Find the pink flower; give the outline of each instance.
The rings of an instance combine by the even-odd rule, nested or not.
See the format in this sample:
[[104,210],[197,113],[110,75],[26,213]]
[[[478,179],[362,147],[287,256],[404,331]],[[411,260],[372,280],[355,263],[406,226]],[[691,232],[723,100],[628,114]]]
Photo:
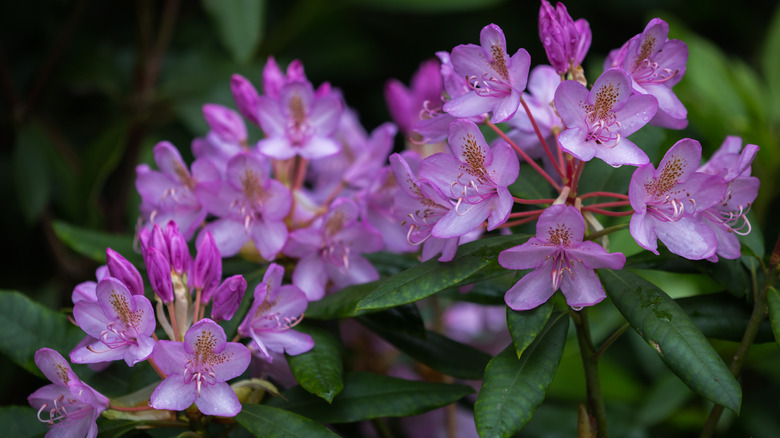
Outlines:
[[559,2],[554,9],[547,0],[542,0],[539,15],[539,36],[551,64],[559,74],[564,74],[579,66],[587,53],[591,43],[591,33],[588,22],[582,18],[575,22],[569,14],[565,6]]
[[150,404],[154,409],[184,410],[194,403],[204,415],[235,416],[241,411],[241,405],[235,393],[225,381],[239,376],[246,370],[250,362],[251,354],[248,348],[237,342],[227,342],[224,330],[211,319],[202,319],[192,326],[184,336],[184,342],[160,341],[156,344],[152,356],[155,362],[167,376],[151,395]]
[[515,270],[534,269],[514,285],[505,295],[506,305],[515,310],[526,310],[534,308],[544,303],[560,288],[564,295],[568,305],[575,309],[596,304],[604,299],[606,295],[594,269],[602,268],[621,269],[625,263],[625,256],[620,253],[607,253],[605,249],[592,241],[583,241],[585,227],[583,217],[575,207],[563,205],[553,205],[544,211],[537,222],[536,235],[523,244],[503,251],[499,254],[498,261],[502,267]]

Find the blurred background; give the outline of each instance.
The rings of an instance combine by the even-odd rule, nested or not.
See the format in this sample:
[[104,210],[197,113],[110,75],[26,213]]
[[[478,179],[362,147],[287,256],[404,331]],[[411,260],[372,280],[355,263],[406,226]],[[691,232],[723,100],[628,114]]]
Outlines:
[[[390,77],[408,83],[419,64],[441,50],[450,50],[458,44],[478,43],[481,27],[494,22],[505,31],[509,53],[525,47],[535,65],[547,62],[537,34],[538,2],[532,1],[490,0],[233,0],[100,2],[84,0],[2,2],[0,9],[0,192],[4,206],[0,221],[5,252],[0,270],[0,288],[22,292],[54,309],[68,306],[74,285],[93,278],[97,263],[72,251],[57,235],[69,225],[121,236],[131,236],[138,218],[138,199],[134,189],[135,167],[140,162],[153,163],[151,149],[160,140],[170,140],[190,160],[189,142],[208,131],[200,107],[209,101],[235,107],[229,89],[230,74],[240,73],[260,87],[262,67],[272,54],[283,68],[293,59],[300,59],[315,86],[325,81],[342,90],[347,104],[358,111],[364,127],[369,130],[390,119],[383,98],[383,86]],[[690,124],[686,131],[665,133],[663,150],[684,136],[700,140],[708,157],[731,134],[762,147],[752,172],[762,179],[762,188],[752,214],[770,249],[780,231],[777,218],[780,168],[780,17],[776,1],[739,2],[654,0],[571,1],[566,4],[572,17],[589,20],[594,39],[584,69],[591,83],[599,75],[606,54],[643,30],[650,18],[660,17],[670,22],[671,37],[685,40],[690,50],[688,73],[675,90],[688,109]],[[0,404],[25,404],[26,396],[42,382],[7,360],[0,361]],[[628,373],[624,362],[614,366],[620,381],[604,394],[615,404],[642,405],[654,392],[642,382],[646,375]],[[700,423],[701,413],[683,410],[691,396],[681,391],[680,411],[656,413],[666,427],[683,435]],[[780,426],[767,409],[750,411],[746,406],[738,431],[749,430],[755,436],[771,436]],[[747,369],[779,385],[780,365],[769,371]],[[746,396],[760,397],[763,389],[746,387]],[[565,383],[557,383],[561,393],[551,395],[566,400]],[[536,423],[556,413],[541,409]],[[658,393],[657,403],[665,404],[665,390]],[[652,380],[674,388],[674,381]]]

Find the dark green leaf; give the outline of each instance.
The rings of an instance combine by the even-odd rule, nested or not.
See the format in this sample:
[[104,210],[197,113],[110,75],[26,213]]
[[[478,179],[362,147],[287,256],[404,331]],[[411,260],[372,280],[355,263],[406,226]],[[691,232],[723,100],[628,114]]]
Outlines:
[[362,322],[373,327],[379,327],[386,331],[400,334],[404,334],[419,338],[423,338],[427,335],[424,323],[417,307],[414,303],[410,303],[360,317],[359,317]]
[[243,64],[249,61],[258,47],[262,37],[266,4],[265,0],[202,0],[203,7],[210,15],[216,26],[218,34],[222,43],[228,50],[235,61]]
[[353,317],[359,315],[369,313],[366,311],[356,311],[359,302],[377,288],[380,282],[373,282],[348,287],[340,291],[326,296],[318,301],[310,302],[306,311],[306,317],[310,318],[327,320]]
[[501,353],[491,360],[485,371],[485,379],[477,399],[474,410],[476,427],[481,437],[509,437],[522,428],[531,418],[534,412],[544,399],[547,388],[552,381],[563,353],[569,324],[567,315],[561,313],[552,319],[519,359],[514,345],[510,345]]
[[136,266],[141,266],[143,262],[141,256],[133,248],[133,240],[132,236],[111,234],[103,232],[85,229],[60,221],[54,221],[53,226],[57,235],[65,244],[76,252],[100,263],[105,263],[106,248],[109,247],[118,252]]
[[40,436],[47,432],[48,428],[45,423],[38,420],[37,413],[35,409],[25,406],[2,406],[0,409],[0,425],[2,425],[2,432],[3,436],[19,438],[30,438]]
[[401,254],[386,252],[377,252],[364,255],[378,271],[382,276],[392,276],[417,265],[419,261],[416,254]]
[[720,284],[730,293],[735,296],[740,297],[745,295],[751,287],[751,281],[746,270],[740,260],[730,260],[721,258],[717,263],[713,263],[703,260],[693,262],[696,267],[702,272]]
[[[688,315],[701,332],[707,337],[738,342],[742,339],[753,309],[744,300],[727,293],[715,293],[683,298],[675,300]],[[755,343],[772,342],[772,334],[769,322],[764,320],[755,339]]]
[[768,27],[769,31],[762,55],[764,77],[767,79],[769,91],[768,101],[773,102],[772,114],[775,120],[780,120],[780,56],[777,55],[780,53],[780,6],[779,4]]
[[767,291],[767,297],[769,312],[769,320],[776,344],[780,347],[780,292],[776,289],[772,287]]
[[695,392],[738,413],[741,405],[741,388],[719,356],[706,339],[679,305],[662,291],[649,282],[625,270],[621,271],[601,270],[600,274],[603,284],[614,304],[636,331],[653,347],[670,370]]
[[528,164],[521,164],[519,174],[517,180],[508,187],[512,195],[526,199],[541,199],[554,198],[552,188],[546,180]]
[[346,373],[344,384],[344,390],[329,404],[320,398],[312,395],[297,386],[283,393],[287,401],[280,398],[270,399],[269,405],[279,407],[308,417],[315,421],[326,423],[346,423],[384,417],[398,417],[416,415],[452,403],[473,392],[472,388],[463,385],[421,381],[413,381],[368,373]]
[[323,437],[337,437],[340,436],[323,426],[309,419],[288,411],[265,405],[244,405],[241,412],[235,417],[236,421],[254,436],[274,438]]
[[23,214],[28,223],[34,223],[37,219],[49,201],[51,191],[49,177],[50,173],[45,150],[50,141],[42,130],[32,125],[28,125],[19,131],[17,141],[13,151],[13,161],[14,181],[18,200]]
[[[358,303],[357,310],[382,309],[417,301],[449,287],[467,283],[476,276],[494,276],[503,269],[498,265],[497,258],[499,252],[503,250],[522,243],[528,236],[512,235],[494,237],[471,242],[460,247],[456,256],[452,261],[444,263],[433,260],[429,260],[386,280],[376,289]],[[488,274],[481,272],[485,270]]]
[[523,353],[526,349],[536,338],[544,328],[551,315],[553,308],[553,300],[548,300],[547,302],[533,309],[519,312],[507,307],[507,325],[516,350],[517,357],[521,358]]
[[104,418],[100,418],[97,420],[98,430],[98,438],[118,438],[132,431],[138,426],[144,424],[134,420],[108,420]]
[[84,333],[68,321],[65,316],[41,305],[31,300],[21,293],[13,291],[0,291],[0,334],[0,351],[20,366],[37,375],[42,376],[33,360],[35,352],[39,349],[45,347],[51,348],[66,356],[71,349],[84,337]]
[[460,343],[449,338],[432,331],[426,331],[422,337],[415,336],[403,331],[395,331],[388,327],[375,322],[370,316],[358,317],[359,321],[387,341],[416,360],[444,374],[463,379],[472,380],[477,380],[481,378],[486,365],[490,358],[487,354],[468,345]]
[[341,339],[326,329],[302,324],[295,329],[310,335],[314,341],[314,348],[308,352],[294,356],[288,356],[288,362],[295,378],[303,388],[329,402],[343,390],[343,371]]
[[89,210],[94,212],[98,211],[98,204],[107,179],[121,161],[127,143],[127,133],[128,125],[125,121],[121,120],[105,128],[95,141],[91,144],[85,154],[82,166],[83,170],[79,176],[79,193],[83,200],[88,199],[92,204]]

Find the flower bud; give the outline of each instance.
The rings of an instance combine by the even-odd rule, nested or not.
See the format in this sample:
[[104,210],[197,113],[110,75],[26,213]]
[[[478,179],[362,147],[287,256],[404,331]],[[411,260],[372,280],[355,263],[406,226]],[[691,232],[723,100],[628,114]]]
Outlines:
[[247,79],[240,75],[234,74],[231,78],[231,90],[239,112],[247,119],[254,124],[258,126],[260,125],[258,117],[258,108],[260,104],[259,95],[255,88]]
[[226,320],[230,320],[238,309],[242,300],[247,287],[247,281],[240,275],[235,275],[228,278],[218,287],[214,293],[212,306],[211,317],[214,321]]
[[108,270],[110,275],[125,284],[132,295],[143,295],[144,290],[143,285],[143,280],[139,272],[136,267],[120,254],[110,248],[106,248],[106,257]]
[[174,297],[171,276],[171,269],[170,264],[160,250],[155,247],[148,247],[145,253],[145,258],[148,276],[153,290],[164,303],[168,303],[173,302]]
[[571,69],[579,66],[584,58],[591,43],[591,33],[587,20],[581,19],[574,22],[563,3],[557,3],[555,10],[547,0],[542,0],[539,16],[539,35],[551,64],[559,74],[564,74]]
[[237,112],[229,108],[216,104],[205,104],[202,108],[203,114],[212,131],[216,133],[219,138],[226,142],[239,144],[247,139],[247,131],[243,120]]
[[183,236],[179,231],[178,226],[175,221],[169,221],[166,228],[165,239],[168,245],[171,269],[178,274],[181,274],[189,270],[190,262],[190,258],[189,249],[186,241]]
[[198,246],[197,253],[189,276],[190,282],[190,286],[197,289],[202,289],[201,302],[205,304],[210,300],[222,276],[222,267],[221,256],[211,233],[206,232]]

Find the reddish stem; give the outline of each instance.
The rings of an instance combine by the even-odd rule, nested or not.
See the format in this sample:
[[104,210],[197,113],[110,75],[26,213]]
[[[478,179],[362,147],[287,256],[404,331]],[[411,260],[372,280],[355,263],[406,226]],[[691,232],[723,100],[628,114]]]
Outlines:
[[126,407],[118,406],[112,403],[111,403],[109,407],[114,410],[126,412],[133,412],[142,411],[155,410],[155,408],[148,406]]
[[530,217],[511,222],[507,222],[503,224],[496,228],[507,228],[520,225],[537,220],[539,216],[541,213],[540,214]]
[[148,361],[158,375],[164,380],[167,376],[157,365],[151,356],[148,359]]
[[634,214],[634,211],[614,212],[591,207],[592,206],[586,206],[582,208],[582,211],[586,211],[607,216],[617,217],[624,216],[628,216]]
[[521,212],[511,213],[508,218],[517,218],[524,217],[537,216],[541,214],[544,210],[545,209],[541,209],[537,210],[527,211]]
[[554,156],[539,128],[531,112],[524,99],[521,97],[520,101],[526,112],[537,136],[551,161],[555,166],[555,168],[561,178],[563,178],[564,174],[562,168],[562,162],[556,160]]
[[559,184],[554,180],[533,160],[520,148],[502,131],[495,125],[488,120],[484,122],[499,135],[504,140],[513,147],[518,154],[539,173],[542,177],[546,179],[556,191],[560,192],[561,188]]
[[620,199],[628,200],[629,199],[628,195],[610,192],[592,192],[580,196],[579,195],[580,199],[585,199],[593,197],[612,197]]
[[591,204],[586,206],[587,207],[595,208],[616,207],[626,206],[630,205],[630,201],[616,201],[612,202],[608,202]]
[[520,198],[514,197],[513,198],[514,202],[520,204],[528,205],[543,204],[551,204],[556,200],[554,199],[545,199],[525,200]]

